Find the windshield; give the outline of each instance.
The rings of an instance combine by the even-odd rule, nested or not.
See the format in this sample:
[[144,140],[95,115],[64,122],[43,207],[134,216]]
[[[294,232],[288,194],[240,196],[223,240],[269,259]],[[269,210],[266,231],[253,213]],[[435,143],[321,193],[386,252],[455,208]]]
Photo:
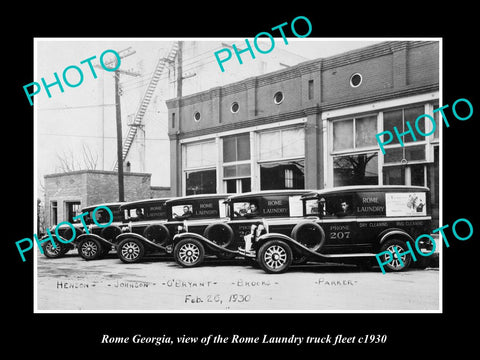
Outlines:
[[163,220],[167,218],[166,212],[166,208],[165,204],[138,204],[137,206],[125,208],[124,211],[125,221],[132,221],[155,220]]
[[214,199],[206,199],[190,200],[183,202],[176,202],[170,205],[169,214],[169,220],[201,219],[210,218],[221,218],[226,217],[227,213],[225,199],[212,198]]

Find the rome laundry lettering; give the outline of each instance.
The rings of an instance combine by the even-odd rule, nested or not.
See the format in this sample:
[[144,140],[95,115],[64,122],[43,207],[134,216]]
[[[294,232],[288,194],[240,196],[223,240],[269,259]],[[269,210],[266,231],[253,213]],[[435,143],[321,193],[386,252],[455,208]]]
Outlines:
[[357,207],[357,212],[383,212],[384,208],[384,206],[364,206],[360,207]]

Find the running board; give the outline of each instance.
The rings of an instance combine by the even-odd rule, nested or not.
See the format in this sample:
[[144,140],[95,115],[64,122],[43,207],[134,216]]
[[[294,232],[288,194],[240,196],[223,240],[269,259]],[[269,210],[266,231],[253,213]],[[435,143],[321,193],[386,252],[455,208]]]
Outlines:
[[324,254],[318,253],[319,256],[330,258],[341,258],[360,257],[375,257],[376,255],[377,254],[371,253],[360,253],[340,254]]

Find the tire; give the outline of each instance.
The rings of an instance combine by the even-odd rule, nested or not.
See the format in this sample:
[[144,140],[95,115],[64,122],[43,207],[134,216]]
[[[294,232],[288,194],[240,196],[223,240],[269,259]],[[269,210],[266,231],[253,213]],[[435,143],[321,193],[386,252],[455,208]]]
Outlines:
[[230,245],[234,238],[234,233],[232,228],[228,224],[222,223],[214,223],[207,226],[204,232],[204,237],[208,239],[217,245],[225,248]]
[[50,240],[49,242],[42,246],[43,251],[44,255],[48,258],[59,258],[64,256],[65,254],[69,249],[67,246],[63,245],[60,243],[56,243],[56,248],[54,248]]
[[119,243],[117,250],[117,254],[121,261],[125,263],[135,263],[140,261],[144,257],[145,251],[145,247],[141,241],[134,238],[126,238]]
[[279,240],[273,240],[267,242],[260,247],[257,257],[257,261],[262,269],[267,273],[273,274],[285,272],[290,266],[293,260],[293,256],[291,248],[284,242]]
[[112,242],[116,237],[122,233],[122,230],[117,226],[109,226],[107,227],[102,229],[100,235],[101,237],[110,242]]
[[170,233],[167,227],[161,224],[154,224],[146,227],[143,233],[144,237],[158,245],[164,245],[170,238]]
[[175,245],[174,254],[175,261],[182,267],[192,267],[197,266],[204,262],[205,251],[203,245],[198,240],[194,239],[182,239]]
[[101,255],[102,251],[102,246],[100,242],[94,238],[88,237],[88,238],[81,240],[78,245],[78,252],[81,257],[86,260],[94,260],[98,259]]
[[[409,267],[412,261],[411,255],[405,255],[401,257],[403,263],[403,267],[394,250],[395,246],[398,253],[402,253],[407,250],[407,246],[405,241],[397,239],[391,239],[384,242],[380,248],[380,252],[386,251],[390,251],[393,255],[393,259],[390,263],[383,265],[386,271],[395,272],[403,271]],[[386,263],[388,254],[381,255],[381,261]]]
[[321,226],[317,223],[312,221],[302,221],[295,226],[292,230],[291,237],[299,243],[307,248],[312,251],[316,251],[320,250],[323,246],[326,238],[325,233]]

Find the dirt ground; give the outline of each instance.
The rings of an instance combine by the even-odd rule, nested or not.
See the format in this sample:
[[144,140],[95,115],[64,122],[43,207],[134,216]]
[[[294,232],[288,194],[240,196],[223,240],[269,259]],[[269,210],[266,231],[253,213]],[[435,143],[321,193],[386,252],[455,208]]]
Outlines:
[[439,268],[428,268],[424,270],[413,269],[403,272],[382,274],[379,270],[361,271],[356,267],[333,264],[310,264],[292,267],[287,273],[272,275],[250,266],[239,260],[228,261],[210,260],[200,267],[186,269],[179,266],[170,258],[152,258],[138,264],[123,264],[113,252],[103,260],[85,261],[73,251],[60,259],[49,259],[39,254],[37,259],[36,308],[38,312],[73,311],[81,310],[90,312],[185,311],[193,312],[212,311],[245,311],[249,312],[282,311],[350,312],[361,311],[438,311],[440,306],[439,295]]

